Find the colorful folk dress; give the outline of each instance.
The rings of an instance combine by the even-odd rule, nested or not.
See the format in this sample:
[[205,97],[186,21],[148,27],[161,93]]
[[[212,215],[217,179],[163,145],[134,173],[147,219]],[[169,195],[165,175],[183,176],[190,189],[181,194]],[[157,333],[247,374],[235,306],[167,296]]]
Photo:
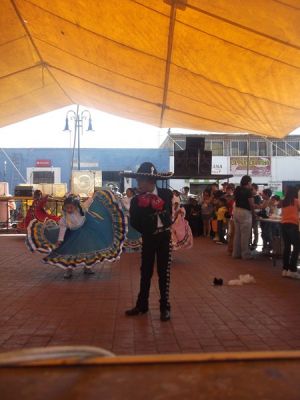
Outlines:
[[[58,266],[64,268],[74,268],[78,266],[91,267],[97,263],[107,261],[114,261],[119,258],[125,238],[126,231],[124,215],[113,195],[109,190],[102,190],[95,193],[89,206],[84,215],[80,215],[79,210],[73,214],[65,214],[59,225],[54,222],[49,220],[44,223],[34,220],[29,224],[27,231],[27,243],[31,251],[37,251],[49,254],[43,259],[44,263]],[[64,240],[59,247],[55,247],[63,230],[65,230]]]
[[129,253],[141,251],[142,242],[142,238],[140,233],[136,230],[134,229],[130,223],[130,219],[129,214],[131,199],[133,198],[125,197],[121,200],[122,206],[122,207],[125,217],[127,231],[126,236],[126,238],[124,242],[123,249],[124,252]]
[[48,220],[51,220],[57,222],[59,221],[60,217],[55,215],[49,214],[45,209],[48,200],[48,196],[46,196],[39,199],[35,199],[32,204],[28,210],[26,215],[24,219],[18,224],[17,229],[20,231],[25,232],[31,221],[36,220],[42,222],[42,223]]
[[177,208],[179,209],[173,211],[174,220],[171,231],[172,235],[172,240],[173,250],[190,249],[193,245],[193,237],[191,229],[188,222],[185,218],[185,209],[182,207]]

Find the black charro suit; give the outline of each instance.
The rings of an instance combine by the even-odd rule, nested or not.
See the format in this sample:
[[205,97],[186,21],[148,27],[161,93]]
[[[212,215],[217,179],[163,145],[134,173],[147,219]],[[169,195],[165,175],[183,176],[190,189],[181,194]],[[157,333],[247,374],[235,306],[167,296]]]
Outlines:
[[[143,243],[142,248],[141,278],[140,285],[140,291],[138,297],[136,306],[143,311],[147,311],[150,287],[154,268],[155,256],[157,260],[157,270],[159,278],[160,300],[160,311],[170,310],[169,297],[170,270],[171,258],[171,236],[170,227],[172,223],[172,199],[173,195],[171,190],[157,188],[157,195],[165,202],[161,211],[157,212],[150,207],[140,207],[138,204],[138,196],[134,197],[131,202],[130,213],[130,222],[133,227],[142,234]],[[163,226],[158,229],[158,215]]]

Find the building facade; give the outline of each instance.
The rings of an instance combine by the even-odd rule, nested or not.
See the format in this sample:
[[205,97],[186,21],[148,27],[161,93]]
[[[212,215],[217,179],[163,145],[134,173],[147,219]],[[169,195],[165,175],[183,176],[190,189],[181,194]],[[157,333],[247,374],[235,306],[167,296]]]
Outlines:
[[[289,182],[300,182],[300,135],[292,135],[282,140],[268,139],[258,136],[238,134],[227,135],[217,134],[201,133],[197,136],[205,138],[205,150],[212,150],[212,174],[232,174],[231,182],[236,183],[240,181],[241,176],[247,173],[252,176],[253,182],[263,186],[268,186],[272,188],[274,192],[282,192],[282,183]],[[174,155],[176,151],[185,149],[186,136],[191,136],[195,137],[195,134],[177,134],[170,134],[164,142],[161,147],[169,149],[170,153],[170,167],[172,171],[174,167]],[[189,185],[196,190],[206,185],[209,181],[193,180],[171,180],[170,185],[178,190],[185,185]]]

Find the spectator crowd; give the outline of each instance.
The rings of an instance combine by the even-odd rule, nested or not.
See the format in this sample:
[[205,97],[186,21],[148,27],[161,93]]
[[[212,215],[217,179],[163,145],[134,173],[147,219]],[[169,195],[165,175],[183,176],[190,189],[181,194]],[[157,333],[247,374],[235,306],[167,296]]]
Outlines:
[[225,182],[220,187],[218,183],[214,183],[206,187],[202,193],[197,195],[191,194],[189,187],[184,187],[180,192],[175,190],[173,195],[180,198],[181,205],[185,210],[185,217],[190,225],[193,236],[209,237],[219,245],[227,245],[228,251],[234,258],[251,259],[257,256],[257,248],[260,243],[260,254],[268,256],[274,252],[274,246],[278,244],[278,238],[284,242],[283,257],[287,270],[291,270],[294,275],[289,277],[300,278],[297,272],[297,261],[291,262],[291,258],[298,260],[299,248],[299,209],[298,192],[296,188],[290,186],[283,200],[269,188],[265,188],[260,191],[258,185],[252,182],[251,177],[246,175],[242,177],[240,185],[236,186],[232,183]]

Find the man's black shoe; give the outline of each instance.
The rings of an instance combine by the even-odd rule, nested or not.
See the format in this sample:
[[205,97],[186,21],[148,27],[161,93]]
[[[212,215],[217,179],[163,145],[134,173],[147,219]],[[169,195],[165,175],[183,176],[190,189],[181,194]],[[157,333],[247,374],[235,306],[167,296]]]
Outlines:
[[148,312],[148,309],[141,309],[137,307],[135,307],[131,309],[125,311],[125,314],[128,316],[136,316],[142,314],[144,314]]
[[91,275],[95,274],[95,271],[94,271],[90,268],[85,267],[83,272],[85,272],[83,273],[87,275]]
[[160,316],[160,320],[164,322],[167,321],[169,321],[171,317],[170,311],[168,310],[163,310],[165,311],[161,311]]

